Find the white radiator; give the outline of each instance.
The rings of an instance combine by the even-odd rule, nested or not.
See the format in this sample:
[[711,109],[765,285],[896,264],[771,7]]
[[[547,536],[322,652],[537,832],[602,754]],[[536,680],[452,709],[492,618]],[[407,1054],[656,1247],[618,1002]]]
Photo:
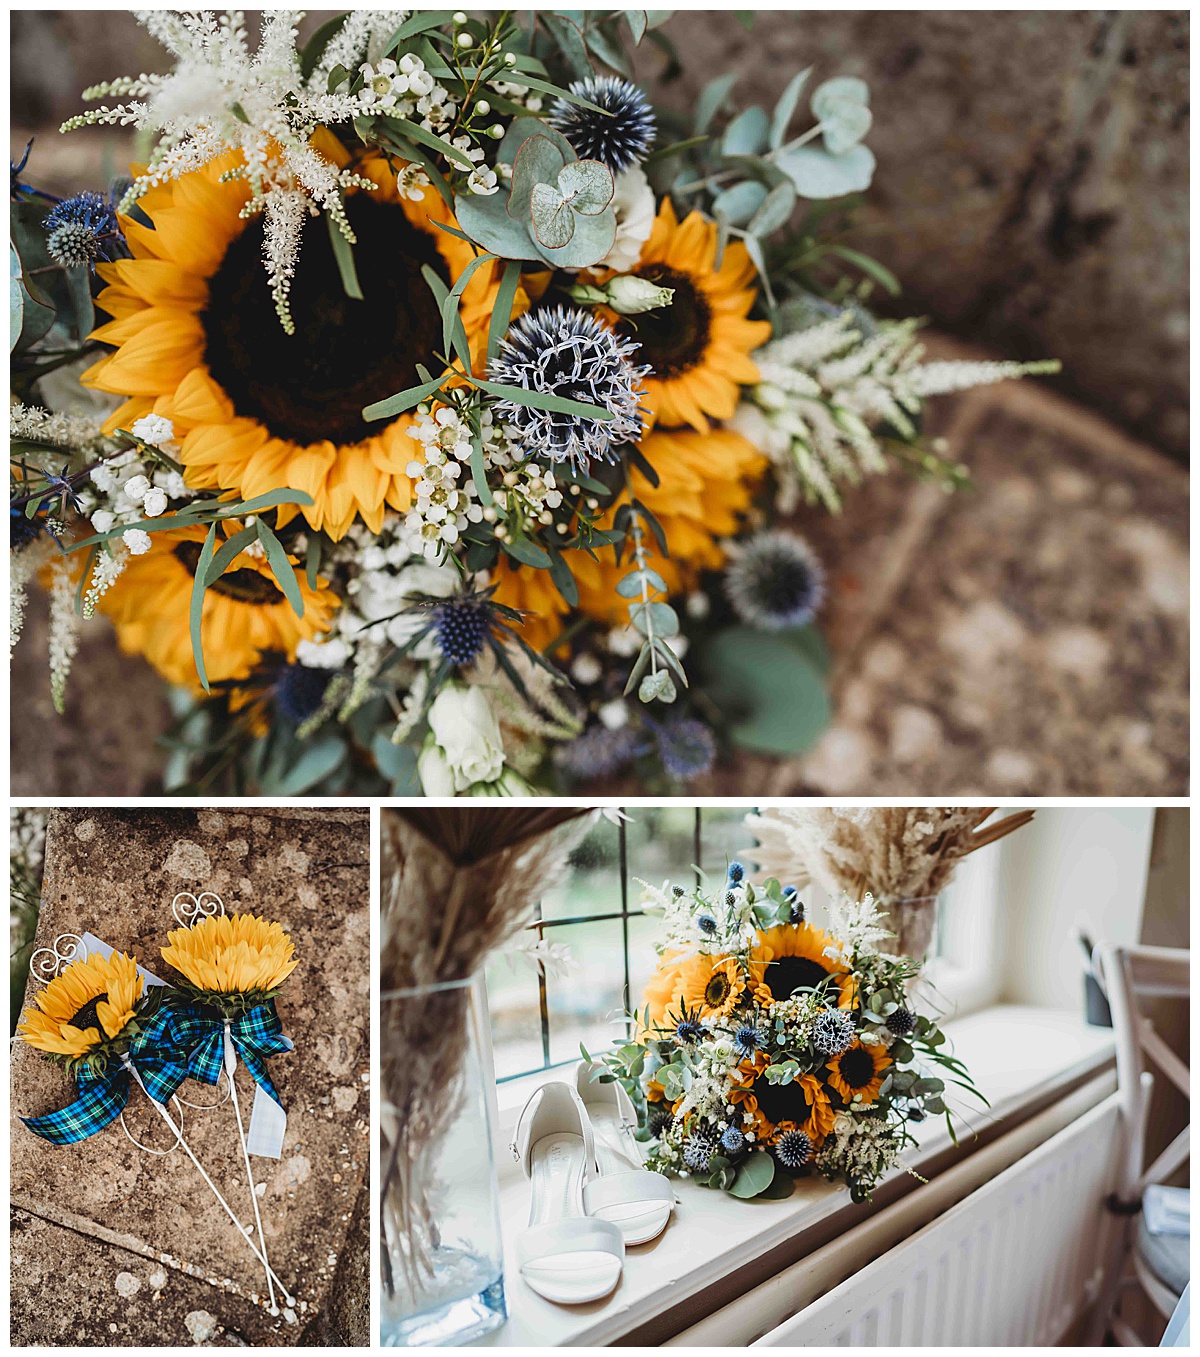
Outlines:
[[1120,1134],[1117,1099],[1111,1096],[901,1243],[873,1261],[758,1340],[753,1346],[1040,1346],[1057,1344],[1094,1298],[1111,1219],[1102,1204],[1111,1189]]

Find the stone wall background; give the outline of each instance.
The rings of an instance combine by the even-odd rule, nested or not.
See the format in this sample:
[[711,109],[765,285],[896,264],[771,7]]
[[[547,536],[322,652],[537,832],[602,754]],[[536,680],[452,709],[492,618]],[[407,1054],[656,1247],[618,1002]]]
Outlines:
[[[940,328],[1014,357],[1058,356],[1065,367],[1057,385],[1153,444],[1182,459],[1188,440],[1189,15],[1186,10],[1069,12],[897,11],[760,11],[749,34],[730,11],[681,12],[664,27],[684,57],[685,75],[662,90],[663,102],[685,109],[708,77],[732,69],[741,73],[733,95],[741,103],[773,101],[796,69],[814,64],[814,81],[838,74],[863,76],[871,86],[875,124],[868,140],[880,164],[852,242],[881,258],[904,282],[903,310],[930,316]],[[14,129],[49,130],[80,109],[79,92],[88,82],[165,67],[163,54],[124,11],[14,11],[12,95]],[[55,150],[57,174],[89,172],[100,140],[115,168],[127,137],[76,133]],[[644,75],[663,69],[663,54],[647,45],[640,56]],[[319,24],[324,13],[312,12],[305,25]]]

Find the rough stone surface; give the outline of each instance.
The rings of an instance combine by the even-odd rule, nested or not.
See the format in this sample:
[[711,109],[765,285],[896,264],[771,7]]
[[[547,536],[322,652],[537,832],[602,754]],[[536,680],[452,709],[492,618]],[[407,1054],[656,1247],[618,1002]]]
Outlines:
[[[93,931],[114,946],[133,951],[149,970],[170,978],[157,953],[171,927],[170,902],[177,891],[213,889],[233,912],[253,911],[279,920],[292,936],[301,962],[277,1002],[296,1050],[271,1060],[271,1072],[289,1113],[282,1159],[252,1159],[272,1266],[296,1296],[294,1322],[269,1315],[261,1269],[182,1150],[154,1158],[128,1142],[118,1123],[74,1148],[57,1148],[32,1135],[17,1119],[65,1105],[72,1085],[55,1066],[19,1042],[12,1053],[11,1192],[25,1245],[14,1242],[11,1295],[14,1343],[279,1345],[368,1344],[365,1223],[359,1205],[369,1163],[369,824],[367,811],[282,809],[189,811],[91,808],[54,811],[48,828],[45,881],[37,944],[48,945],[61,933]],[[187,1140],[234,1208],[252,1217],[234,1117],[227,1104],[211,1112],[184,1108]],[[145,1144],[166,1149],[170,1134],[136,1090],[125,1115],[132,1134]],[[181,1092],[190,1103],[213,1102],[214,1090],[190,1081]],[[245,1117],[252,1102],[253,1082],[240,1066],[237,1083]]]
[[[1189,332],[1189,14],[1185,11],[868,11],[759,13],[749,35],[730,11],[676,16],[663,28],[683,53],[685,76],[664,93],[664,103],[687,111],[705,82],[728,69],[740,73],[732,95],[738,104],[772,103],[797,69],[814,66],[813,81],[848,74],[868,80],[875,122],[867,140],[879,165],[857,218],[852,241],[887,264],[904,284],[904,314],[931,314],[940,327],[1013,356],[1062,358],[1061,388],[1092,404],[1148,441],[1184,457],[1188,448]],[[643,70],[661,69],[662,55],[646,47]]]

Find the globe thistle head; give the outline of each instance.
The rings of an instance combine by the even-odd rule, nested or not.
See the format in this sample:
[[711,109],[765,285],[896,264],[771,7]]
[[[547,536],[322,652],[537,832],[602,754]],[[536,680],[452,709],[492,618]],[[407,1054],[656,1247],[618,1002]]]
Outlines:
[[720,1147],[728,1153],[737,1153],[745,1146],[746,1140],[743,1132],[738,1126],[730,1124],[723,1132],[720,1139]]
[[672,885],[672,896],[677,899],[681,898],[686,894],[686,890],[682,887],[678,885]]
[[554,756],[555,764],[570,777],[582,780],[587,780],[609,776],[624,769],[643,751],[638,733],[634,727],[627,725],[613,731],[602,724],[596,723],[572,740],[557,747]]
[[703,914],[698,917],[696,921],[697,926],[700,932],[709,937],[715,936],[718,931],[718,925],[715,919],[711,915]]
[[825,593],[825,573],[817,556],[801,537],[787,532],[773,530],[761,532],[741,543],[726,570],[724,580],[725,592],[737,615],[750,625],[767,630],[801,626],[811,621],[822,604]]
[[853,1042],[855,1034],[854,1022],[850,1015],[839,1010],[827,1010],[818,1015],[813,1024],[810,1041],[814,1049],[826,1056],[836,1056],[845,1052]]
[[801,1169],[812,1156],[814,1148],[811,1138],[804,1132],[797,1130],[789,1130],[782,1134],[774,1147],[775,1156],[781,1165],[786,1169],[793,1171]]
[[737,902],[737,898],[735,892],[731,891],[727,891],[725,895],[725,903],[728,908],[734,908]]
[[693,1132],[685,1141],[683,1147],[684,1162],[691,1171],[701,1173],[709,1168],[710,1162],[718,1147],[718,1138],[710,1129],[703,1127]]
[[10,548],[15,552],[26,546],[40,535],[41,525],[37,517],[27,517],[23,509],[10,506]]
[[557,463],[567,462],[585,475],[592,461],[617,462],[620,448],[642,437],[641,382],[651,369],[631,362],[640,345],[608,330],[593,315],[578,308],[557,306],[526,313],[512,325],[489,366],[489,379],[497,383],[590,404],[611,412],[608,419],[534,408],[500,397],[493,406],[513,439],[527,456],[536,456]]
[[728,864],[727,875],[728,884],[735,886],[739,884],[744,880],[745,874],[745,867],[737,860],[733,860]]
[[899,1007],[887,1017],[885,1024],[889,1031],[899,1037],[907,1037],[915,1030],[916,1022],[915,1014],[903,1007]]
[[443,656],[453,664],[464,666],[471,664],[479,655],[492,630],[492,620],[486,601],[478,596],[469,594],[450,598],[438,606],[434,615],[434,629],[437,642]]
[[550,124],[565,137],[580,158],[602,161],[615,175],[641,162],[649,153],[655,138],[655,122],[650,103],[640,89],[624,79],[611,77],[588,77],[569,85],[570,92],[606,111],[602,113],[575,105],[562,98],[557,99],[551,109]]
[[675,1031],[676,1039],[680,1044],[689,1045],[702,1039],[707,1035],[707,1029],[696,1017],[686,1016],[677,1025]]
[[783,899],[791,905],[791,911],[789,919],[790,923],[795,924],[803,923],[806,918],[806,908],[804,904],[799,898],[797,889],[793,884],[783,887]]
[[669,1104],[663,1103],[649,1103],[647,1114],[647,1127],[651,1134],[656,1137],[660,1136],[664,1129],[672,1123],[673,1113]]
[[60,202],[47,214],[44,223],[47,234],[47,249],[53,260],[65,267],[84,265],[93,268],[96,260],[110,258],[113,244],[121,239],[120,229],[112,203],[97,192],[84,191]]
[[686,780],[703,775],[711,769],[716,757],[716,743],[711,731],[702,721],[692,718],[681,718],[661,724],[655,731],[659,756],[665,770],[671,777]]
[[734,1034],[734,1046],[737,1053],[744,1058],[751,1056],[759,1049],[763,1042],[764,1034],[753,1024],[746,1023],[738,1027]]
[[299,726],[319,710],[333,674],[331,670],[311,668],[297,663],[285,665],[276,681],[274,691],[277,710],[284,718]]

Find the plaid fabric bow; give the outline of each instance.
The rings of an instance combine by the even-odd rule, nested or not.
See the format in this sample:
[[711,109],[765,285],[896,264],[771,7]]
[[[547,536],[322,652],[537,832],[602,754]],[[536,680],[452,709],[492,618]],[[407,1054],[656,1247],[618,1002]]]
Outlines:
[[[269,1001],[230,1021],[229,1031],[235,1049],[256,1082],[274,1101],[282,1106],[280,1097],[269,1077],[265,1061],[267,1057],[291,1051],[293,1042],[285,1036],[273,1001]],[[225,1023],[223,1019],[191,1010],[186,1016],[188,1039],[188,1071],[191,1077],[216,1085],[223,1067]]]
[[[111,1060],[102,1074],[81,1066],[75,1078],[80,1095],[65,1108],[39,1117],[21,1119],[28,1128],[46,1140],[59,1145],[77,1143],[104,1129],[121,1114],[128,1100],[133,1076],[124,1063]],[[165,1007],[149,1019],[129,1044],[128,1056],[153,1101],[166,1104],[188,1076],[187,1049],[176,1013]]]

